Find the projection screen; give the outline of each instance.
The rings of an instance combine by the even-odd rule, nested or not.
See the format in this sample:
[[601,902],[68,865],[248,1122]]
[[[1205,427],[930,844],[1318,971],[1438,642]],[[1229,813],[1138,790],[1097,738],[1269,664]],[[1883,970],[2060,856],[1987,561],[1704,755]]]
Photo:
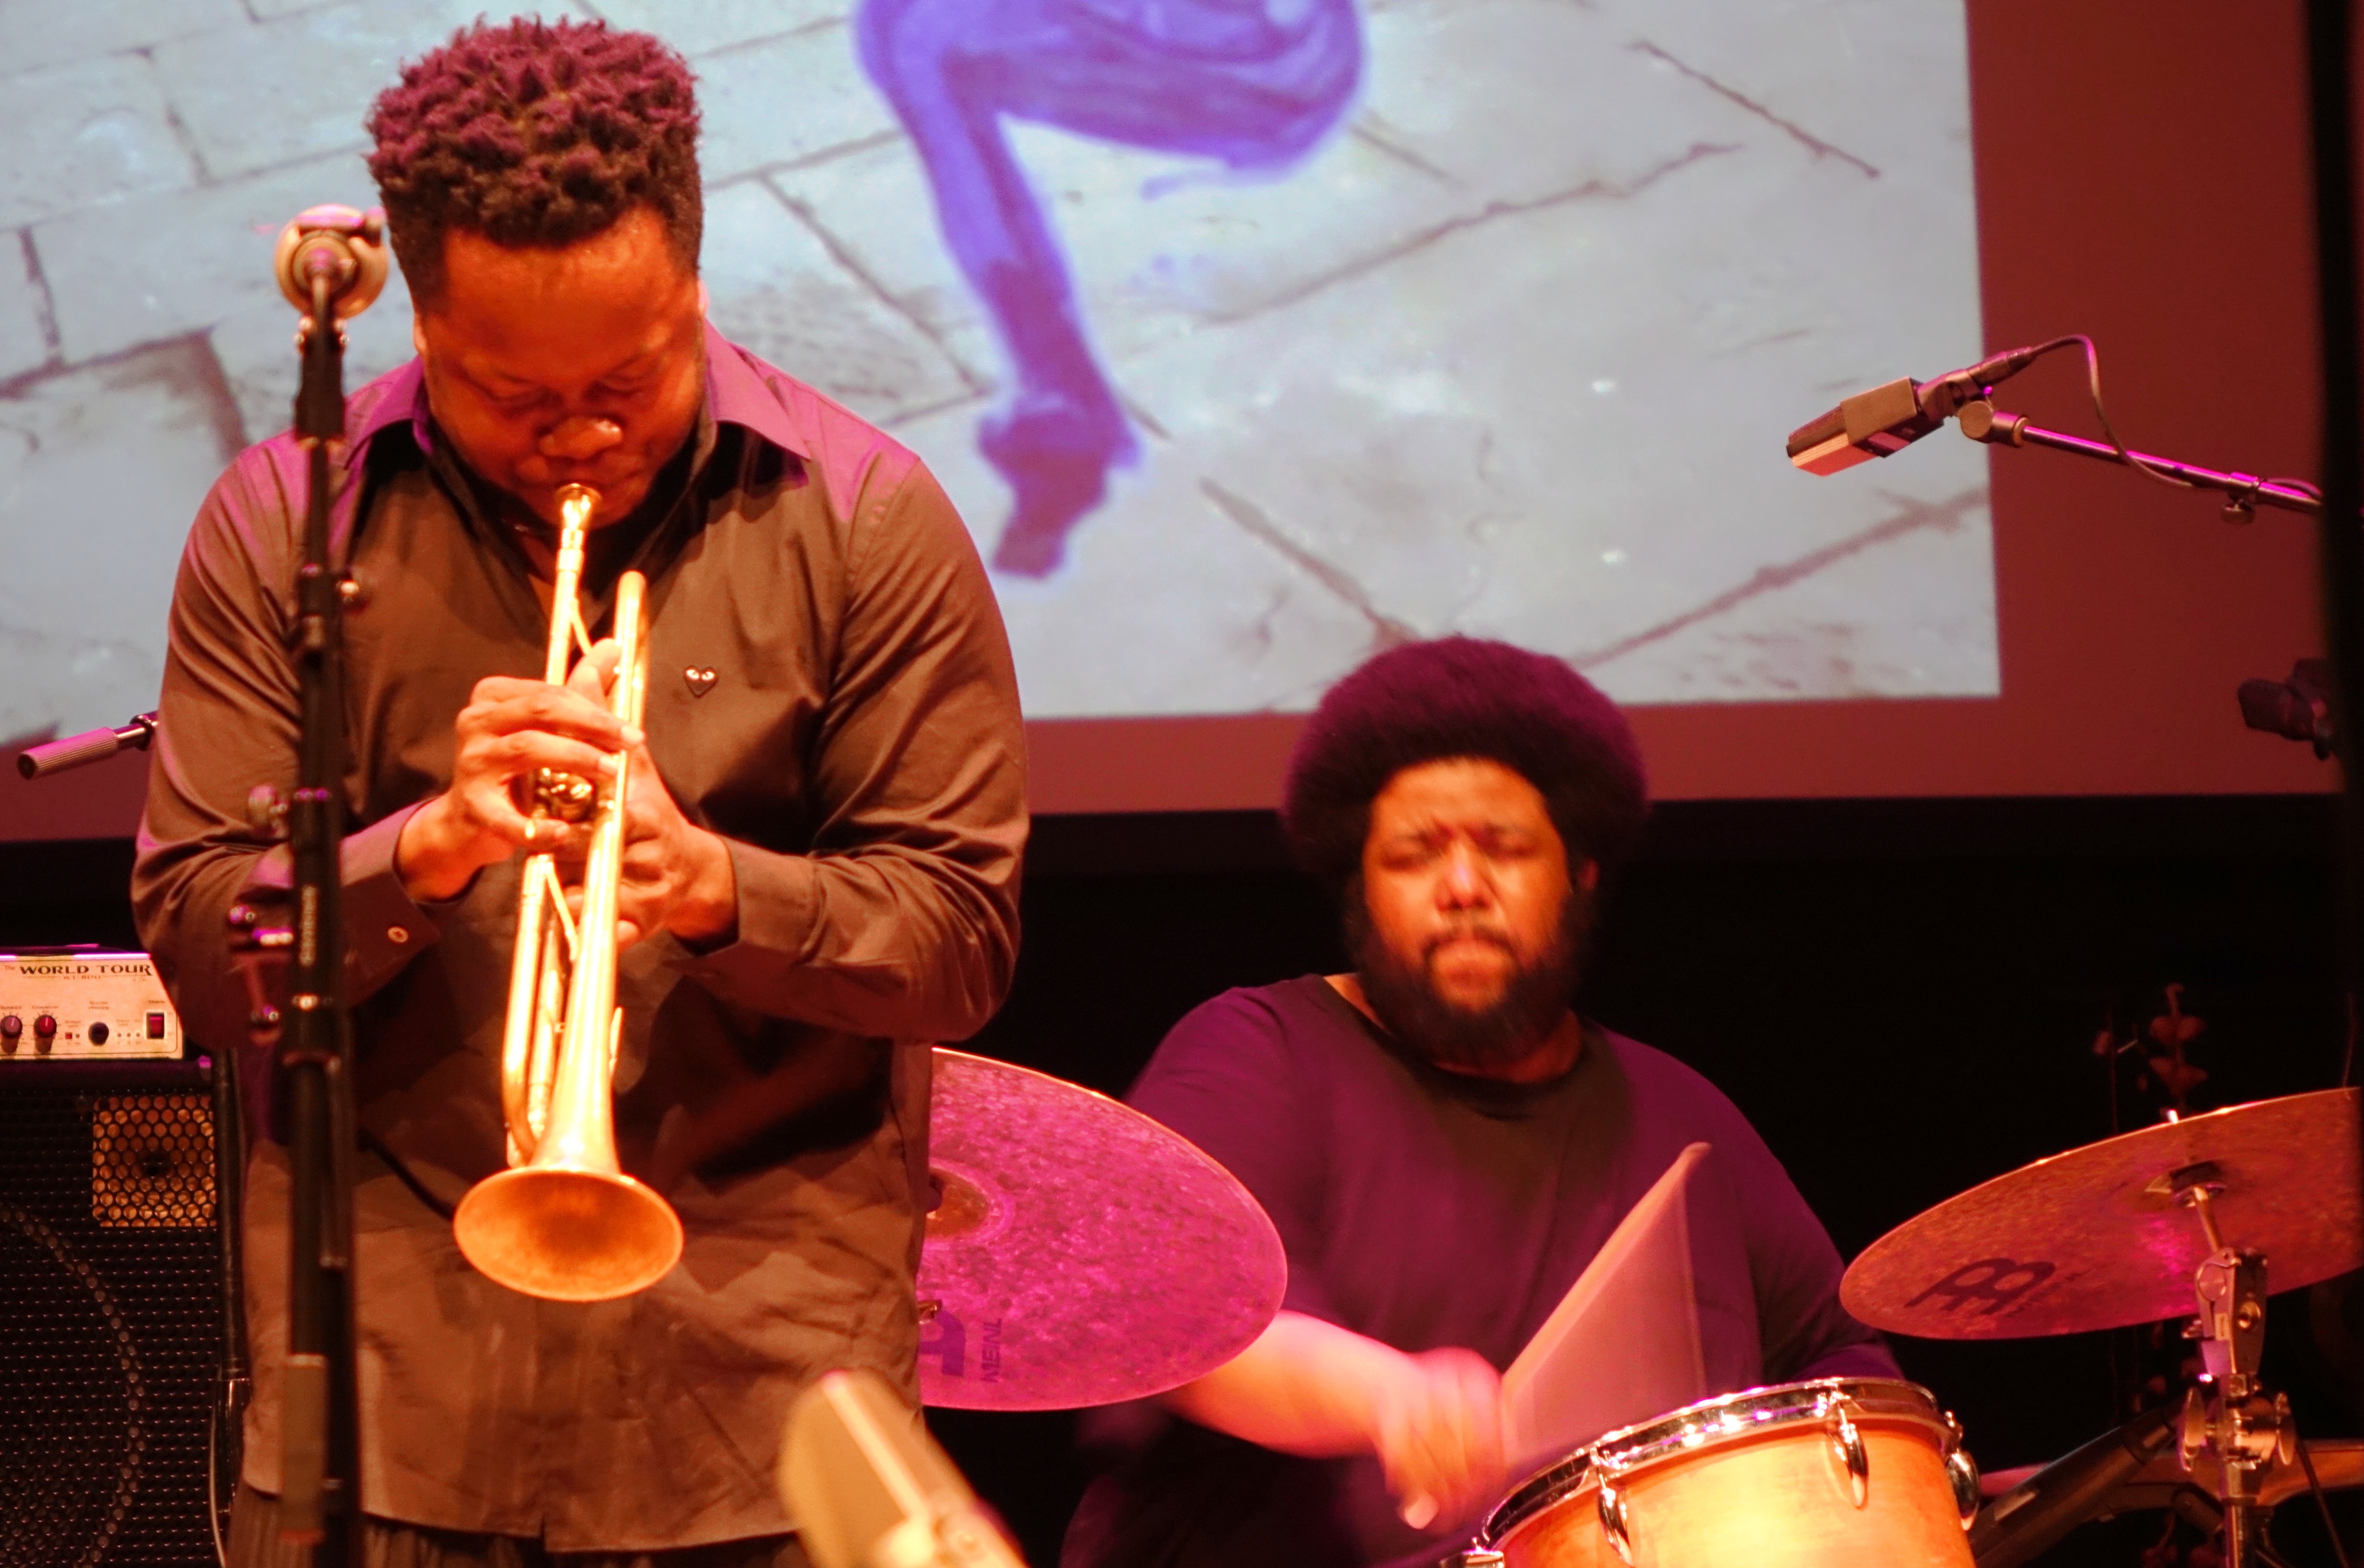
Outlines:
[[[1450,631],[1504,638],[1568,657],[1682,755],[1831,711],[1979,708],[2004,695],[1986,454],[1951,436],[1834,482],[1790,471],[1779,437],[1852,390],[1970,361],[1983,350],[1968,41],[1960,0],[597,0],[599,16],[667,38],[700,77],[708,206],[703,272],[721,330],[910,444],[946,483],[990,566],[1016,653],[1045,807],[1260,804],[1294,716],[1372,651]],[[240,445],[284,429],[296,368],[268,258],[279,225],[315,202],[369,203],[361,124],[372,94],[479,10],[474,0],[247,8],[225,0],[134,0],[12,36],[0,221],[22,240],[22,280],[0,265],[1,736],[13,744],[120,720],[153,704],[179,540],[208,484]],[[349,385],[408,358],[409,305],[399,281],[351,330]],[[1753,793],[1733,772],[1708,793]]]

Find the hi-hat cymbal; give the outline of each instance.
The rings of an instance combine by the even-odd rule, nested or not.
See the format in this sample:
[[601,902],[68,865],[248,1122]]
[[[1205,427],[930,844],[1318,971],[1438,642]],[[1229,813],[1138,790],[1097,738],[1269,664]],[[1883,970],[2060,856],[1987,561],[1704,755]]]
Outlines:
[[1238,1180],[1186,1140],[1132,1109],[1078,1085],[1004,1062],[939,1048],[935,1052],[929,1163],[942,1199],[930,1218],[917,1285],[923,1317],[920,1370],[923,1403],[942,1407],[1014,1410],[1083,1407],[1160,1393],[1210,1372],[1250,1344],[1277,1314],[1287,1280],[1286,1256],[1268,1217]]
[[1844,1276],[1841,1300],[1860,1321],[1883,1329],[1931,1339],[2017,1338],[2102,1329],[2193,1314],[2193,1271],[2211,1251],[2199,1218],[2175,1198],[2176,1188],[2203,1175],[2220,1190],[2210,1204],[2225,1245],[2266,1254],[2269,1289],[2287,1291],[2364,1266],[2364,1151],[2359,1145],[2359,1091],[2351,1087],[2261,1101],[2140,1129],[2032,1163],[1938,1205],[1888,1233],[1858,1257]]

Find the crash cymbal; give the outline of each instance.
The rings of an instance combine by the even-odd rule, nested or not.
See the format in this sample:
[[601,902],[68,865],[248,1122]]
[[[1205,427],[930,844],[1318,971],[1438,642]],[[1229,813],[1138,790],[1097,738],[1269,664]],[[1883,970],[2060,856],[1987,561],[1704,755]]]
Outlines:
[[1858,1257],[1844,1276],[1841,1300],[1858,1319],[1883,1329],[1933,1339],[2019,1338],[2108,1329],[2194,1313],[2193,1271],[2211,1251],[2199,1218],[2174,1196],[2204,1163],[2222,1188],[2210,1204],[2225,1245],[2267,1254],[2269,1289],[2285,1292],[2364,1265],[2364,1151],[2359,1151],[2358,1090],[2342,1088],[2267,1100],[2152,1126],[2035,1162],[1940,1204],[1888,1233]]
[[1287,1279],[1285,1255],[1270,1219],[1238,1180],[1185,1139],[1118,1102],[1057,1078],[956,1051],[936,1050],[929,1161],[942,1198],[929,1218],[918,1284],[923,1317],[920,1368],[923,1403],[942,1407],[1015,1410],[1081,1407],[1164,1392],[1211,1371],[1251,1343],[1277,1313]]

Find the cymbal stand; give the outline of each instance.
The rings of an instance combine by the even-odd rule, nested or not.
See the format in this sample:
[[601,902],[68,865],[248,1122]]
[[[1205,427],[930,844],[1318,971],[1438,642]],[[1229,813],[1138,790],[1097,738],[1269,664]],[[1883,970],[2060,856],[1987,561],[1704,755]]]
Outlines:
[[2258,1499],[2258,1472],[2277,1461],[2287,1464],[2296,1452],[2297,1432],[2286,1396],[2268,1393],[2258,1377],[2266,1324],[2267,1260],[2263,1253],[2227,1246],[2217,1224],[2212,1202],[2226,1186],[2215,1164],[2205,1162],[2172,1172],[2159,1181],[2180,1205],[2194,1210],[2212,1251],[2193,1272],[2199,1314],[2194,1329],[2202,1358],[2202,1385],[2189,1391],[2181,1420],[2180,1453],[2187,1471],[2202,1453],[2216,1460],[2227,1568],[2248,1568],[2256,1558]]

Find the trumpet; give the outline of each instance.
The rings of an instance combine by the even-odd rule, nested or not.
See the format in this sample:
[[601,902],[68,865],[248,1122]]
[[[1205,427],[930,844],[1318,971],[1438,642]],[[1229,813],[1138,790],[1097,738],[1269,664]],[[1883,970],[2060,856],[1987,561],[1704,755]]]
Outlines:
[[[457,1245],[474,1267],[501,1284],[546,1300],[595,1301],[630,1295],[655,1282],[678,1261],[685,1234],[677,1216],[661,1195],[620,1171],[614,1139],[613,1071],[621,1038],[622,1010],[615,1005],[618,905],[630,763],[627,752],[605,785],[544,769],[534,783],[531,817],[589,824],[579,915],[570,912],[552,851],[531,852],[524,862],[502,1060],[502,1096],[510,1168],[479,1182],[465,1194],[452,1218]],[[562,684],[575,653],[591,648],[578,597],[586,532],[599,495],[585,485],[570,484],[558,491],[562,517],[544,679]],[[619,580],[614,630],[621,654],[608,694],[609,710],[629,726],[641,723],[646,688],[645,578],[634,571]]]

